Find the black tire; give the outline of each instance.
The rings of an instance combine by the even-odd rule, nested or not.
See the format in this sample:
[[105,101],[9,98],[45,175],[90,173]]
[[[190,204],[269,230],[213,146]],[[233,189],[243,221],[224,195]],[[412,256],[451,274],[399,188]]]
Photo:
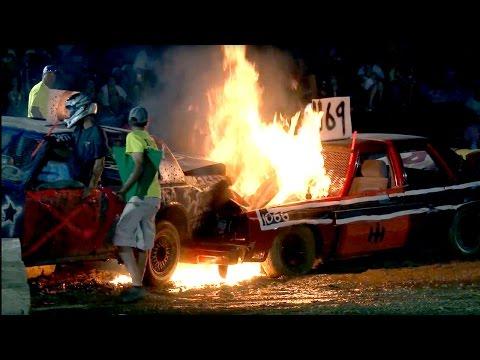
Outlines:
[[298,226],[283,230],[275,237],[266,259],[261,265],[267,276],[275,278],[284,275],[292,276],[305,274],[312,270],[315,258],[315,240],[312,232],[307,226]]
[[460,208],[454,218],[449,233],[450,246],[453,251],[454,255],[463,258],[472,258],[478,256],[480,253],[480,204],[476,204],[472,206],[467,205]]
[[169,281],[176,268],[180,258],[180,236],[177,230],[173,224],[167,221],[158,221],[156,228],[157,233],[155,239],[153,249],[149,251],[144,279],[147,284],[153,286],[160,286]]

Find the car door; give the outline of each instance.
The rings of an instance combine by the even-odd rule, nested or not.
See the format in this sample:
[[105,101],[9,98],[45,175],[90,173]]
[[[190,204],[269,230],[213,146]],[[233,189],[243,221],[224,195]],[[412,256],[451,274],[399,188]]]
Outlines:
[[[398,172],[398,164],[389,144],[382,142],[370,142],[359,146],[354,177],[347,197],[341,201],[339,208],[335,213],[335,223],[337,237],[336,258],[346,258],[369,254],[378,251],[402,247],[406,243],[410,221],[409,217],[402,214],[399,204],[399,200],[391,195],[402,191],[402,184]],[[355,185],[355,178],[362,180],[362,166],[367,161],[376,164],[384,163],[381,167],[386,170],[386,181],[380,182],[384,185],[375,190],[363,191]]]
[[25,216],[25,189],[34,171],[39,165],[43,158],[45,153],[45,146],[40,147],[35,156],[31,156],[32,152],[38,145],[41,141],[43,135],[30,131],[2,125],[2,228],[2,238],[15,237],[20,239],[23,245],[24,222]]
[[105,198],[100,190],[96,189],[92,191],[87,199],[82,199],[84,186],[71,178],[68,163],[68,155],[63,155],[60,148],[66,145],[49,144],[43,161],[38,170],[34,173],[25,193],[25,211],[24,256],[40,261],[55,260],[65,258],[72,258],[92,254],[102,246],[98,233],[105,223]]
[[444,206],[450,203],[447,198],[450,194],[444,188],[455,183],[454,175],[436,151],[426,141],[403,141],[395,145],[401,162],[404,185],[404,191],[394,195],[399,199],[402,210],[410,216],[411,224],[408,237],[412,244],[421,245],[426,245],[438,242],[447,234],[452,215],[452,211],[443,211]]
[[82,189],[47,189],[45,190],[31,190],[26,192],[26,200],[25,211],[27,215],[25,230],[26,255],[34,255],[39,258],[49,259],[72,258],[92,254],[98,246],[96,235],[101,226],[100,215],[101,191],[94,189],[87,200],[81,200]]

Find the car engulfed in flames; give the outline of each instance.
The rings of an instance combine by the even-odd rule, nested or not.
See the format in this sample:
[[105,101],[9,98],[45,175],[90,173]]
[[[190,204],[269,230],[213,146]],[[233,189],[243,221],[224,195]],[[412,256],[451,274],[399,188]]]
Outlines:
[[[260,116],[262,90],[258,82],[259,75],[252,63],[246,59],[246,46],[223,46],[225,80],[222,86],[208,91],[210,110],[208,118],[209,139],[211,147],[207,158],[226,165],[226,174],[231,180],[231,187],[223,189],[223,201],[216,210],[213,221],[205,223],[202,242],[183,247],[180,262],[216,264],[225,277],[235,271],[233,266],[227,271],[228,265],[236,265],[238,274],[242,272],[240,263],[263,261],[270,248],[264,247],[259,250],[248,238],[249,216],[260,208],[301,201],[318,199],[337,194],[341,191],[350,153],[330,151],[330,156],[325,159],[319,131],[324,112],[314,110],[311,103],[288,120],[283,114],[275,114],[274,118],[267,121]],[[249,267],[250,276],[261,275],[261,269],[258,265],[253,273]],[[278,215],[265,214],[266,221],[273,221]]]
[[245,199],[251,208],[255,208],[308,198],[315,199],[328,195],[330,179],[325,170],[322,154],[322,145],[319,133],[323,112],[314,110],[310,103],[302,112],[298,111],[290,120],[280,114],[267,121],[261,118],[260,109],[262,98],[262,90],[258,82],[259,75],[252,63],[246,59],[246,46],[223,46],[225,78],[223,87],[211,90],[208,95],[210,107],[208,122],[212,147],[208,158],[226,165],[227,175],[233,179],[232,189]]
[[[246,59],[246,46],[223,46],[225,78],[223,86],[208,92],[210,111],[208,119],[211,147],[208,158],[226,165],[226,173],[232,180],[227,200],[217,211],[211,251],[203,256],[197,254],[197,262],[209,262],[223,266],[240,263],[259,262],[267,275],[273,277],[304,274],[320,263],[368,255],[381,251],[402,248],[416,239],[438,235],[434,248],[442,248],[445,242],[454,254],[467,257],[480,253],[480,232],[471,230],[480,213],[479,182],[478,174],[470,176],[457,168],[459,159],[449,149],[445,152],[422,137],[396,134],[352,134],[348,105],[348,132],[345,131],[345,109],[343,101],[335,110],[337,124],[343,123],[343,132],[322,142],[324,123],[332,120],[330,105],[319,109],[310,104],[290,118],[277,113],[272,120],[262,119],[260,112],[262,90],[258,83],[259,76],[253,64]],[[221,244],[224,251],[216,252]]]
[[[247,239],[248,227],[247,213],[261,207],[308,199],[318,199],[326,196],[334,185],[326,172],[319,133],[323,112],[314,110],[311,104],[288,119],[282,114],[275,114],[274,119],[266,120],[261,117],[262,90],[258,82],[259,76],[254,64],[247,60],[245,46],[223,46],[222,50],[224,58],[224,81],[221,87],[208,90],[209,113],[207,121],[209,150],[203,159],[177,153],[161,165],[165,170],[169,163],[177,162],[183,173],[174,174],[170,182],[179,183],[185,182],[194,187],[203,186],[205,191],[198,194],[210,194],[210,198],[200,202],[209,208],[199,212],[199,217],[194,214],[199,198],[177,199],[182,190],[162,184],[164,203],[158,219],[172,224],[175,229],[168,230],[168,224],[159,225],[160,232],[148,264],[159,270],[150,269],[146,274],[157,274],[157,279],[171,279],[174,283],[192,286],[203,284],[231,284],[262,274],[258,261],[263,259],[268,249],[252,254],[254,244]],[[185,205],[187,222],[181,222],[181,211],[176,211],[178,201]],[[209,174],[213,182],[203,183]],[[166,171],[162,179],[172,176]],[[218,179],[226,174],[228,181]],[[202,183],[196,175],[202,174]],[[189,268],[189,264],[196,264],[194,268]]]

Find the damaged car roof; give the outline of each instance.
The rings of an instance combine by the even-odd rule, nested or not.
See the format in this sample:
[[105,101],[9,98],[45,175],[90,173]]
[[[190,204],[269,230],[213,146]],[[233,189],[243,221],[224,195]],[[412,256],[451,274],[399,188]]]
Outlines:
[[[55,134],[58,133],[73,133],[73,128],[68,128],[62,123],[55,126],[51,124],[44,120],[27,118],[22,118],[6,116],[2,116],[2,126],[6,126],[39,133],[46,134],[50,132],[50,131]],[[127,133],[130,131],[126,129],[99,125],[108,132],[121,133]],[[52,127],[54,127],[52,131]]]

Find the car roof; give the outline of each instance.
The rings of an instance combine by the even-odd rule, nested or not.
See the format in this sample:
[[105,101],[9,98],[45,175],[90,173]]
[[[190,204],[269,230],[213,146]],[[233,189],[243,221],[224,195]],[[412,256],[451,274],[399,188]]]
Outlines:
[[[403,134],[381,133],[358,133],[357,136],[356,143],[362,143],[372,141],[379,141],[381,142],[392,141],[396,142],[410,140],[424,140],[427,138],[420,136]],[[332,147],[346,147],[351,148],[352,138],[345,138],[347,139],[335,140],[323,141],[322,144],[325,148]]]
[[[31,131],[43,134],[47,134],[51,129],[53,125],[44,120],[33,119],[20,117],[2,116],[2,127],[18,128],[24,130]],[[69,129],[62,123],[55,127],[51,132],[55,134],[62,133],[69,133],[73,132],[73,128]],[[107,126],[101,126],[106,132],[115,133],[127,133],[130,131],[126,129]]]

